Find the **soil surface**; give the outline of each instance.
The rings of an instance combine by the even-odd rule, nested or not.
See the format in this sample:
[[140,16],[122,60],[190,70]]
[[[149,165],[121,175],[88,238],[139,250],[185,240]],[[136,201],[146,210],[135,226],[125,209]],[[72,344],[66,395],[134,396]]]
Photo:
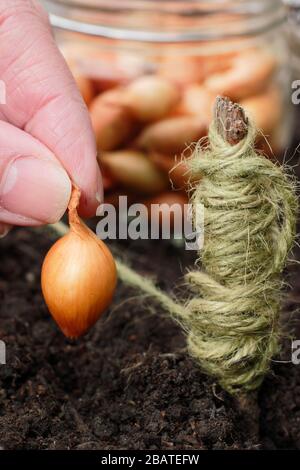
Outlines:
[[[184,337],[177,325],[147,299],[119,284],[113,306],[86,336],[76,341],[66,340],[52,320],[43,301],[40,288],[40,269],[43,258],[53,241],[46,231],[27,229],[14,229],[10,235],[0,241],[0,339],[5,340],[7,351],[7,365],[0,365],[0,447],[7,449],[275,449],[281,448],[300,449],[300,367],[291,363],[290,339],[285,341],[279,362],[273,361],[272,370],[259,392],[257,400],[253,397],[244,408],[202,373],[186,353]],[[130,263],[140,272],[157,278],[161,288],[169,290],[179,281],[187,266],[191,266],[194,255],[165,242],[146,241],[114,246],[114,250],[125,252]],[[287,272],[287,278],[291,286],[284,308],[284,322],[288,331],[293,331],[300,340],[300,314],[295,312],[300,300],[300,266],[292,265]]]

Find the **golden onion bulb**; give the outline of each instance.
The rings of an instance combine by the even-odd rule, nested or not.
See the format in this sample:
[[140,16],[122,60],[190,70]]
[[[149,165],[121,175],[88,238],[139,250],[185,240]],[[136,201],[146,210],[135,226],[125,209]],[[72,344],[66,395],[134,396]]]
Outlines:
[[104,243],[82,222],[78,216],[77,211],[80,195],[79,189],[75,188],[69,206],[69,215],[70,231],[53,245],[47,254],[43,263],[41,277],[42,292],[47,305],[53,317],[63,332],[67,337],[74,338],[81,336],[95,323],[104,311],[111,303],[115,289],[117,280],[116,266],[111,253]]

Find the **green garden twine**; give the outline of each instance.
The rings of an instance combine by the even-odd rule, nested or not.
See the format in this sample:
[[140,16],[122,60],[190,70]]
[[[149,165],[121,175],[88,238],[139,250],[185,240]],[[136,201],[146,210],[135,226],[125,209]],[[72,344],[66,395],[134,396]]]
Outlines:
[[198,253],[197,266],[201,262],[202,270],[196,269],[187,273],[185,278],[193,293],[192,299],[183,304],[156,288],[153,282],[141,276],[121,261],[117,261],[119,277],[124,283],[141,290],[152,297],[178,321],[186,333],[188,350],[206,373],[216,378],[222,387],[231,393],[254,390],[260,385],[269,367],[271,358],[279,351],[280,330],[279,321],[283,284],[282,272],[286,264],[288,254],[293,244],[296,230],[297,199],[293,179],[286,174],[283,168],[253,150],[256,131],[252,123],[248,121],[241,107],[224,98],[217,98],[214,118],[209,131],[209,145],[205,150],[198,144],[189,162],[192,180],[199,180],[192,192],[191,201],[194,208],[200,203],[204,205],[204,246]]

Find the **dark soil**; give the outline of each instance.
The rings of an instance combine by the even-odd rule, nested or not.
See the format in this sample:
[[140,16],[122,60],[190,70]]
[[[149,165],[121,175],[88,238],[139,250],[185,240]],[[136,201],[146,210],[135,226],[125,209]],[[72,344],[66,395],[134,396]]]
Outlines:
[[[250,447],[257,443],[249,439],[243,417],[237,410],[233,400],[206,378],[184,352],[184,339],[178,327],[169,319],[158,313],[154,305],[150,310],[135,293],[119,284],[113,309],[103,317],[87,336],[74,342],[65,339],[50,317],[41,295],[39,282],[40,266],[44,255],[51,244],[48,235],[31,230],[17,229],[1,242],[0,290],[1,300],[1,325],[0,336],[7,344],[7,364],[0,366],[1,381],[0,412],[0,446],[10,449],[31,448],[121,449],[239,448]],[[129,251],[136,268],[147,273],[156,273],[160,279],[168,279],[168,285],[162,281],[161,287],[166,288],[176,281],[181,274],[180,262],[186,263],[180,252],[166,243],[136,243]]]
[[[243,410],[237,401],[221,390],[212,380],[203,375],[197,366],[186,354],[183,334],[175,324],[153,304],[120,284],[112,307],[86,336],[76,341],[66,340],[52,320],[43,301],[40,289],[40,269],[43,258],[52,242],[49,233],[28,229],[15,229],[9,236],[0,241],[0,339],[5,341],[7,349],[7,365],[0,365],[0,447],[7,449],[248,449],[300,448],[300,366],[291,364],[290,340],[286,340],[281,359],[284,363],[273,363],[272,372],[266,379],[259,393],[257,406],[254,399]],[[177,283],[186,267],[192,263],[193,255],[167,242],[135,242],[124,250],[134,268],[143,273],[155,276],[163,289],[170,289]],[[285,308],[285,318],[290,330],[294,329],[296,337],[300,339],[299,314],[291,314],[300,301],[300,267],[295,265],[289,269],[288,277],[292,287]]]
[[[252,448],[300,448],[300,367],[288,364],[274,365],[274,375],[267,378],[259,396],[260,410],[260,424],[256,427],[248,418],[257,411],[255,405],[245,414],[237,403],[202,373],[184,351],[184,338],[179,328],[153,305],[149,307],[136,293],[119,284],[113,309],[103,317],[87,336],[75,342],[66,340],[51,319],[42,299],[39,282],[40,266],[44,255],[51,244],[48,234],[28,229],[17,229],[1,241],[0,290],[0,338],[5,341],[7,348],[7,365],[0,365],[0,446],[9,449],[235,449]],[[136,243],[127,248],[131,261],[139,271],[159,276],[161,288],[167,289],[178,280],[192,255],[161,242]],[[299,269],[293,278],[295,282],[290,308],[300,295],[300,278],[296,286]]]

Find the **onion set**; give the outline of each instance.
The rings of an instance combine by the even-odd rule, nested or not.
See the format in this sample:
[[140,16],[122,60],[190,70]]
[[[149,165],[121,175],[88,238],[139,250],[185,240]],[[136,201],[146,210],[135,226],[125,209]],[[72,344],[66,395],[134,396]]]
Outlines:
[[82,335],[92,326],[111,303],[115,289],[117,280],[116,266],[111,253],[104,243],[84,224],[78,216],[77,209],[80,197],[80,192],[78,188],[74,187],[69,205],[69,217],[70,231],[53,245],[47,254],[43,263],[41,277],[42,291],[48,308],[56,322],[65,335],[70,338],[76,338]]

